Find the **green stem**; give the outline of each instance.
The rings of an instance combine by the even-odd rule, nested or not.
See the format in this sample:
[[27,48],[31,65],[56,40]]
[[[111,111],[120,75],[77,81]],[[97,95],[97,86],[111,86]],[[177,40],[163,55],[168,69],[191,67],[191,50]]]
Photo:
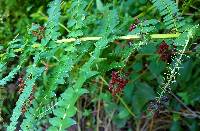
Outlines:
[[151,7],[147,9],[147,10],[142,12],[138,15],[133,18],[135,19],[140,18],[144,16],[145,16],[145,14],[151,11],[154,7],[155,6],[151,6]]
[[[77,40],[82,41],[96,41],[102,38],[103,37],[84,37],[80,38],[71,38],[58,40],[55,42],[60,43],[66,43],[73,42]],[[153,39],[164,39],[171,38],[175,38],[179,37],[180,33],[175,33],[177,34],[154,34],[150,35],[150,38]],[[117,38],[120,40],[126,40],[136,39],[140,39],[144,38],[140,35],[127,35],[125,36],[121,36]]]
[[91,6],[92,6],[93,0],[91,0],[85,10],[88,11]]
[[[78,40],[81,41],[96,41],[102,38],[103,37],[84,37],[80,38],[71,38],[58,40],[55,42],[60,43],[68,43],[73,42]],[[150,37],[152,39],[164,39],[175,38],[179,37],[180,33],[175,33],[177,34],[151,34]],[[136,39],[140,39],[144,38],[140,35],[125,35],[127,36],[122,36],[118,37],[118,40],[128,40]],[[33,48],[37,48],[41,46],[41,45],[37,43],[38,44],[33,44],[32,46]],[[23,48],[17,48],[19,49],[15,49],[14,52],[22,52],[23,50]],[[1,54],[0,53],[0,57],[4,57],[3,56],[5,53]]]
[[[59,26],[63,28],[68,32],[71,32],[68,28],[61,23],[59,21]],[[47,17],[44,13],[43,15],[43,12],[38,13],[41,15],[42,15],[42,16],[45,21],[48,21],[48,15]]]
[[61,23],[59,21],[59,25],[63,28],[68,32],[71,32],[68,28]]
[[128,106],[122,98],[118,95],[116,95],[120,101],[129,113],[134,117],[137,117],[135,115]]
[[188,8],[190,5],[191,7],[192,0],[190,0],[187,2],[186,0],[182,6],[182,14],[184,14]]

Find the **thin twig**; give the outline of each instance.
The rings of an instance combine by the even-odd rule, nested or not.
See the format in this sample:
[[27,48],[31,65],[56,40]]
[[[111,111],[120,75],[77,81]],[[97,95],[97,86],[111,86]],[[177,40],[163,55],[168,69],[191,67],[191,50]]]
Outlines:
[[196,112],[192,110],[185,104],[184,103],[182,100],[177,97],[174,93],[170,91],[169,93],[181,104],[190,112],[194,115],[192,116],[194,116],[200,119],[200,117]]
[[139,18],[145,16],[146,13],[149,13],[153,8],[154,10],[154,6],[149,7],[151,8],[145,9],[147,10],[140,13],[140,14],[134,17],[134,19],[138,19]]
[[154,128],[154,131],[158,131],[166,129],[170,129],[169,128],[170,125],[168,124],[164,124],[166,125],[162,125],[158,126],[155,130]]
[[[180,112],[171,110],[164,110],[166,111],[161,111],[158,113],[173,113],[178,114],[184,117],[189,118],[197,118],[197,116],[195,114],[191,113]],[[197,113],[196,111],[195,113]]]
[[94,0],[91,0],[85,10],[88,11],[89,9],[92,5]]
[[120,96],[116,94],[116,95],[119,99],[120,101],[129,113],[130,115],[131,113],[131,116],[135,118],[136,116],[135,115],[128,106],[125,102]]
[[77,104],[78,111],[77,112],[77,125],[78,131],[81,131],[81,126],[80,128],[81,122],[81,114],[80,109],[81,111],[79,104],[80,106],[80,101],[78,101]]
[[148,119],[146,119],[145,122],[140,130],[141,131],[146,131],[146,128],[150,120]]
[[148,130],[152,131],[154,122],[154,115],[151,120],[150,127],[149,126],[150,129]]
[[[98,98],[97,108],[97,112],[96,121],[97,119],[96,131],[99,131],[100,117],[99,119],[100,112],[100,107],[101,109],[100,104],[101,101],[100,98]],[[103,84],[102,80],[99,80],[100,84],[100,92],[99,96],[100,96],[102,92]]]
[[111,116],[108,121],[108,123],[105,128],[105,131],[108,131],[108,129],[110,125],[112,119],[116,110],[114,110],[111,114]]
[[[109,127],[115,112],[116,112],[116,110],[115,108],[112,112],[107,124],[105,127],[105,131],[109,131],[108,130]],[[117,97],[116,104],[120,103],[119,102],[119,99]]]
[[136,121],[136,131],[140,131],[140,129],[141,119],[137,120]]

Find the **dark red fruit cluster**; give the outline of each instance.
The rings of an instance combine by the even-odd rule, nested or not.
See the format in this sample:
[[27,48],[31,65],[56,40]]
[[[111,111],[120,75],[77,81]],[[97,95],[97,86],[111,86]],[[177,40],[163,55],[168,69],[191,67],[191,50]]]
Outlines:
[[136,28],[138,23],[139,23],[139,19],[136,19],[134,24],[131,24],[129,28],[129,30],[130,32]]
[[29,104],[31,105],[33,100],[35,97],[34,98],[35,90],[35,85],[32,90],[31,95],[29,97]]
[[22,77],[23,76],[20,76],[17,81],[17,84],[19,88],[18,92],[20,95],[23,90],[24,88],[24,81]]
[[[35,90],[35,86],[34,86],[30,95],[26,103],[25,102],[21,110],[22,114],[24,114],[27,110],[27,106],[31,105],[33,100],[35,97],[34,96]],[[23,75],[20,75],[18,79],[17,78],[17,82],[18,88],[19,86],[18,93],[21,94],[23,92],[25,84],[25,81],[23,79]]]
[[128,82],[128,80],[121,76],[120,77],[120,73],[118,72],[113,71],[112,73],[112,77],[109,84],[109,90],[112,94],[113,96],[122,91]]
[[22,114],[25,115],[23,114],[27,111],[27,107],[31,105],[34,98],[35,98],[34,95],[35,91],[35,87],[33,87],[31,94],[29,97],[27,102],[25,103],[24,104],[21,110]]
[[159,47],[158,53],[160,53],[160,54],[167,51],[169,49],[169,45],[166,45],[168,44],[164,41],[163,40]]
[[170,51],[169,46],[165,41],[161,41],[163,42],[161,43],[158,50],[157,51],[157,52],[160,56],[161,61],[162,60],[170,63],[171,61],[172,56],[173,54],[171,50]]
[[41,26],[37,29],[39,30],[33,31],[32,32],[33,36],[36,36],[37,38],[37,40],[42,40],[40,39],[44,38],[45,32],[45,27],[43,26]]
[[21,110],[22,114],[23,116],[24,114],[27,110],[26,106],[24,105],[23,105]]

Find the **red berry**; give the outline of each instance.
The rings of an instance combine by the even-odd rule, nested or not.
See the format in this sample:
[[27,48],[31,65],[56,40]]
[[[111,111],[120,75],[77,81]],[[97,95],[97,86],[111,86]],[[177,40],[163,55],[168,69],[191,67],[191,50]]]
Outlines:
[[18,78],[18,82],[22,82],[24,80],[21,78],[22,77]]
[[131,24],[130,28],[129,26],[129,31],[131,31],[135,29],[136,28],[136,24]]
[[138,18],[136,18],[135,21],[135,23],[130,25],[129,30],[130,32],[134,30],[137,26],[138,23],[139,25],[139,21],[140,22]]

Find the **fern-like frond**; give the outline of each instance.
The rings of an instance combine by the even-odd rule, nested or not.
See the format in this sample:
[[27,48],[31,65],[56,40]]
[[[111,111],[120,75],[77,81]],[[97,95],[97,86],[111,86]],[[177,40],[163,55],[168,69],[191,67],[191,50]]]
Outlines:
[[152,1],[154,6],[159,10],[161,16],[163,17],[164,21],[163,21],[166,26],[167,29],[178,31],[185,23],[182,17],[181,18],[181,13],[179,13],[179,10],[176,4],[173,0],[150,0]]
[[155,25],[158,24],[159,21],[155,19],[149,19],[151,20],[146,20],[142,21],[138,24],[137,24],[135,29],[132,29],[134,30],[129,33],[130,34],[138,34],[138,35],[142,34],[146,34],[150,33],[154,31],[155,33],[156,29]]
[[48,14],[48,20],[46,24],[45,25],[46,28],[45,33],[45,37],[42,41],[42,44],[46,45],[48,42],[48,41],[52,39],[53,40],[57,40],[57,39],[60,35],[59,30],[58,32],[59,28],[59,19],[61,14],[60,10],[61,4],[61,0],[56,0],[52,1],[49,5],[49,8],[47,12]]
[[16,126],[18,122],[18,120],[21,114],[21,110],[25,102],[29,97],[32,91],[33,85],[34,87],[35,82],[44,70],[44,68],[34,67],[35,66],[30,66],[27,71],[25,83],[25,86],[23,92],[20,96],[13,111],[12,117],[10,118],[11,122],[9,126],[8,125],[7,130],[12,131],[14,131],[16,128]]
[[72,28],[72,30],[69,34],[68,36],[70,37],[74,37],[83,36],[83,30],[81,29],[86,28],[85,19],[86,21],[86,12],[84,10],[87,4],[84,0],[73,0],[72,4],[69,10],[68,9],[68,13],[72,14],[70,15],[71,17],[69,20],[67,24],[68,26],[68,28]]
[[20,66],[15,67],[11,72],[10,71],[8,75],[1,80],[0,81],[0,85],[3,86],[7,84],[7,82],[11,81],[18,72],[20,70]]

